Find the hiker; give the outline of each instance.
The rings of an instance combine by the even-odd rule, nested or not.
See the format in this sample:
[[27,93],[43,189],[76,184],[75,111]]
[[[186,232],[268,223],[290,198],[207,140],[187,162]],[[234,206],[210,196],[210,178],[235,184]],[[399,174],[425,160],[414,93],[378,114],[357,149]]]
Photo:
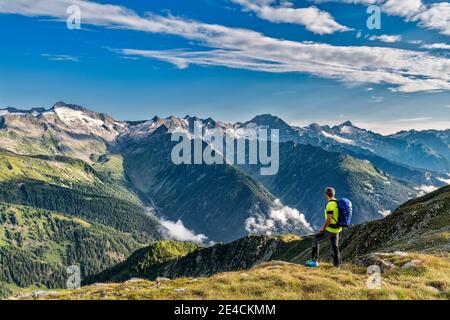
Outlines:
[[328,186],[325,190],[325,197],[327,201],[325,209],[325,217],[326,221],[319,231],[314,237],[313,239],[311,260],[308,260],[305,264],[305,266],[312,267],[318,267],[318,263],[317,260],[319,256],[319,244],[321,240],[328,238],[330,241],[333,252],[333,262],[335,267],[340,267],[339,237],[339,233],[342,231],[342,227],[337,226],[339,215],[338,201],[335,197],[335,189]]

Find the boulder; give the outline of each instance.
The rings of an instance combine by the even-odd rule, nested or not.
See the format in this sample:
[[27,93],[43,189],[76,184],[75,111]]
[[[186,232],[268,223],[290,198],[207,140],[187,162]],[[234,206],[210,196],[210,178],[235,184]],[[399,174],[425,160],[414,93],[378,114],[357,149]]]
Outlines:
[[166,281],[171,281],[171,279],[170,278],[158,277],[157,277],[155,281],[159,282]]
[[368,267],[372,265],[376,265],[380,267],[381,271],[384,273],[389,271],[396,267],[395,266],[392,262],[391,262],[384,257],[388,257],[388,255],[376,253],[375,253],[363,256],[356,259],[356,263],[366,267]]
[[406,270],[418,267],[422,265],[423,263],[423,261],[421,260],[412,260],[404,264],[401,268],[404,270]]

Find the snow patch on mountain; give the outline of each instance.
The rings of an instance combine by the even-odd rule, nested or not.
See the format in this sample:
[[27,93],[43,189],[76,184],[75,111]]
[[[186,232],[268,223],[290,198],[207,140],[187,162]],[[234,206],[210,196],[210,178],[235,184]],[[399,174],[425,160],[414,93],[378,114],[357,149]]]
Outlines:
[[332,139],[340,143],[348,144],[351,145],[355,145],[355,142],[352,140],[341,137],[337,135],[326,133],[328,132],[322,131],[321,134],[327,138]]
[[18,116],[22,116],[28,114],[40,114],[36,111],[29,112],[25,111],[17,110],[11,111],[7,109],[0,109],[0,116],[10,115],[14,116],[14,115]]
[[100,127],[105,124],[102,120],[92,118],[86,115],[83,111],[79,110],[75,110],[67,107],[59,107],[54,109],[54,111],[60,120],[69,126],[75,126],[81,123],[84,125],[91,126]]
[[353,127],[349,126],[344,126],[340,128],[340,132],[343,134],[352,134],[353,130],[352,131]]

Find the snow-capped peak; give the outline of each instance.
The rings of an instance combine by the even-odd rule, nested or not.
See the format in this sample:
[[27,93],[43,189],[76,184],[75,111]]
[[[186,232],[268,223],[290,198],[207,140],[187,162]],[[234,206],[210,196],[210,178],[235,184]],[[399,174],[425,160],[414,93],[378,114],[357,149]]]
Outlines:
[[127,130],[127,124],[123,122],[117,121],[105,114],[90,111],[80,106],[66,104],[63,102],[57,102],[51,109],[43,114],[43,116],[50,119],[55,117],[59,120],[58,125],[62,125],[63,129],[73,132],[83,134],[93,135],[101,137],[109,141],[114,140],[119,135],[123,133]]
[[75,110],[68,107],[59,106],[56,108],[54,108],[54,111],[60,120],[69,126],[73,126],[81,124],[85,126],[101,127],[104,123],[104,121],[87,116],[83,111],[79,110]]

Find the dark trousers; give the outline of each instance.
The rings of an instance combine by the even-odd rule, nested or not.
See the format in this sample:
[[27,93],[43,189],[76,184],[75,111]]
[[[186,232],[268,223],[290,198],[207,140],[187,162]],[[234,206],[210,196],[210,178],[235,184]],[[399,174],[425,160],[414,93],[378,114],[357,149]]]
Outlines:
[[319,256],[319,253],[320,241],[327,238],[330,240],[331,245],[333,252],[333,261],[335,266],[339,266],[340,264],[339,240],[339,234],[337,233],[333,233],[326,231],[324,231],[324,232],[316,234],[313,239],[312,252],[312,260],[317,260]]

